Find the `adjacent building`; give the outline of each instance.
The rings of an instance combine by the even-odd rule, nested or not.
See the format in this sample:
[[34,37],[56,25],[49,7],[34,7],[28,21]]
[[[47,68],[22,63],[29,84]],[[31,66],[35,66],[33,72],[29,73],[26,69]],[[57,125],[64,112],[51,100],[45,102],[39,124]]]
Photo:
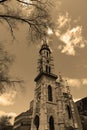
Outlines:
[[83,128],[83,130],[87,130],[87,97],[84,98],[76,102],[77,107],[79,112],[80,117]]
[[14,123],[13,130],[31,130],[31,122],[33,109],[33,99],[30,104],[30,109],[25,112],[22,113],[18,115],[15,119]]

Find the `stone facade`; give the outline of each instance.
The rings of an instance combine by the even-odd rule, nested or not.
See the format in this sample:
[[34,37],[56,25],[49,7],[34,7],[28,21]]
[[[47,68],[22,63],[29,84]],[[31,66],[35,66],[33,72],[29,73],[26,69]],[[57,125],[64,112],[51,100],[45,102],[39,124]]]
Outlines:
[[70,86],[66,85],[66,81],[63,80],[60,74],[59,75],[57,79],[57,75],[54,74],[52,68],[53,64],[51,58],[51,51],[49,47],[46,43],[44,43],[41,48],[40,51],[40,56],[39,73],[35,79],[36,85],[34,97],[34,102],[32,119],[31,124],[31,130],[82,130],[82,128],[78,112],[76,112],[75,105],[73,101],[72,96],[70,93],[69,87]]
[[[32,106],[31,108],[32,112],[29,115],[30,124],[30,128],[26,129],[27,128],[23,129],[15,129],[16,130],[49,130],[82,130],[82,128],[78,112],[72,98],[72,96],[70,93],[69,86],[68,86],[66,81],[61,77],[61,74],[58,75],[58,76],[54,74],[53,67],[53,59],[51,55],[52,54],[50,49],[46,42],[45,40],[39,52],[40,53],[40,57],[39,61],[38,66],[39,69],[38,74],[35,79],[36,84],[34,96],[34,100],[31,106]],[[17,121],[18,122],[16,118],[15,125]],[[21,122],[20,120],[19,122]]]

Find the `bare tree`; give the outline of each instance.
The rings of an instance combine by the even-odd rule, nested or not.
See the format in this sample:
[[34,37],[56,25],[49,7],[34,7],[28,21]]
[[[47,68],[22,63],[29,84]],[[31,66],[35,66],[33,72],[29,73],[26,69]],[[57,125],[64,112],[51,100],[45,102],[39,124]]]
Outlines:
[[9,88],[13,86],[14,89],[14,86],[17,82],[18,84],[21,83],[19,84],[23,83],[23,80],[13,79],[12,80],[10,74],[9,76],[9,72],[10,64],[11,66],[14,60],[14,57],[13,56],[8,54],[8,52],[6,52],[1,44],[0,45],[0,94],[4,93],[7,87],[9,87]]
[[[47,35],[47,31],[48,27],[50,27],[52,25],[49,14],[48,11],[49,13],[48,7],[51,5],[49,1],[47,0],[0,0],[0,9],[1,7],[0,15],[1,23],[3,19],[4,20],[5,20],[9,26],[11,31],[11,33],[13,36],[14,38],[14,33],[13,28],[19,20],[19,22],[27,23],[26,24],[28,25],[29,31],[29,35],[32,41],[32,39],[35,39],[41,38],[45,35]],[[12,4],[14,4],[14,7],[12,7]]]
[[[9,76],[8,77],[9,66],[10,64],[13,60],[11,56],[10,57],[6,51],[5,52],[2,46],[0,46],[0,91],[2,94],[5,90],[4,85],[6,83],[10,83]],[[0,45],[1,45],[1,44],[0,43]]]
[[10,119],[13,117],[9,116],[1,116],[0,119],[0,130],[5,130],[7,126],[11,126]]
[[[28,25],[29,31],[29,38],[32,40],[41,39],[45,36],[47,35],[47,31],[48,29],[52,24],[50,19],[48,7],[51,5],[49,1],[47,0],[0,0],[0,21],[3,25],[5,21],[9,27],[12,37],[15,38],[14,31],[17,25],[17,23],[24,23]],[[10,87],[14,82],[18,83],[22,81],[11,80],[9,75],[8,74],[10,64],[14,61],[13,60],[12,56],[8,55],[8,53],[2,49],[4,48],[2,47],[0,47],[0,91],[2,94],[5,90],[4,86],[5,84],[9,84]]]

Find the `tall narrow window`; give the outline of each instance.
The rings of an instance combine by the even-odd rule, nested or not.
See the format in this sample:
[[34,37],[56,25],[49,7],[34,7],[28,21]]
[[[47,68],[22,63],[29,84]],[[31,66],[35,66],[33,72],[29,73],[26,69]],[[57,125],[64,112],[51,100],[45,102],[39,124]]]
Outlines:
[[48,65],[46,65],[46,71],[48,74]]
[[67,106],[68,116],[70,120],[72,116],[71,109],[71,108],[68,104]]
[[37,114],[34,119],[34,125],[36,126],[36,130],[40,129],[39,128],[39,116]]
[[49,84],[48,89],[48,101],[52,101],[52,88]]
[[51,67],[47,65],[46,66],[46,72],[49,73],[51,72]]
[[48,58],[49,54],[47,51],[47,56]]
[[49,130],[55,130],[54,127],[54,120],[52,116],[51,116],[49,120]]

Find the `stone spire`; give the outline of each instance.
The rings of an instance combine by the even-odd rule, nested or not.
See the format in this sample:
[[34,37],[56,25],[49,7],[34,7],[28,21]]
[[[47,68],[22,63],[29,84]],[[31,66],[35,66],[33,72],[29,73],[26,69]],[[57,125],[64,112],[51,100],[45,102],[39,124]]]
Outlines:
[[39,54],[40,54],[38,62],[38,73],[39,73],[35,80],[37,80],[40,76],[44,74],[50,76],[54,76],[54,78],[57,78],[57,76],[53,74],[54,65],[53,62],[52,53],[50,48],[46,41],[47,40],[43,40],[43,43],[40,49]]

